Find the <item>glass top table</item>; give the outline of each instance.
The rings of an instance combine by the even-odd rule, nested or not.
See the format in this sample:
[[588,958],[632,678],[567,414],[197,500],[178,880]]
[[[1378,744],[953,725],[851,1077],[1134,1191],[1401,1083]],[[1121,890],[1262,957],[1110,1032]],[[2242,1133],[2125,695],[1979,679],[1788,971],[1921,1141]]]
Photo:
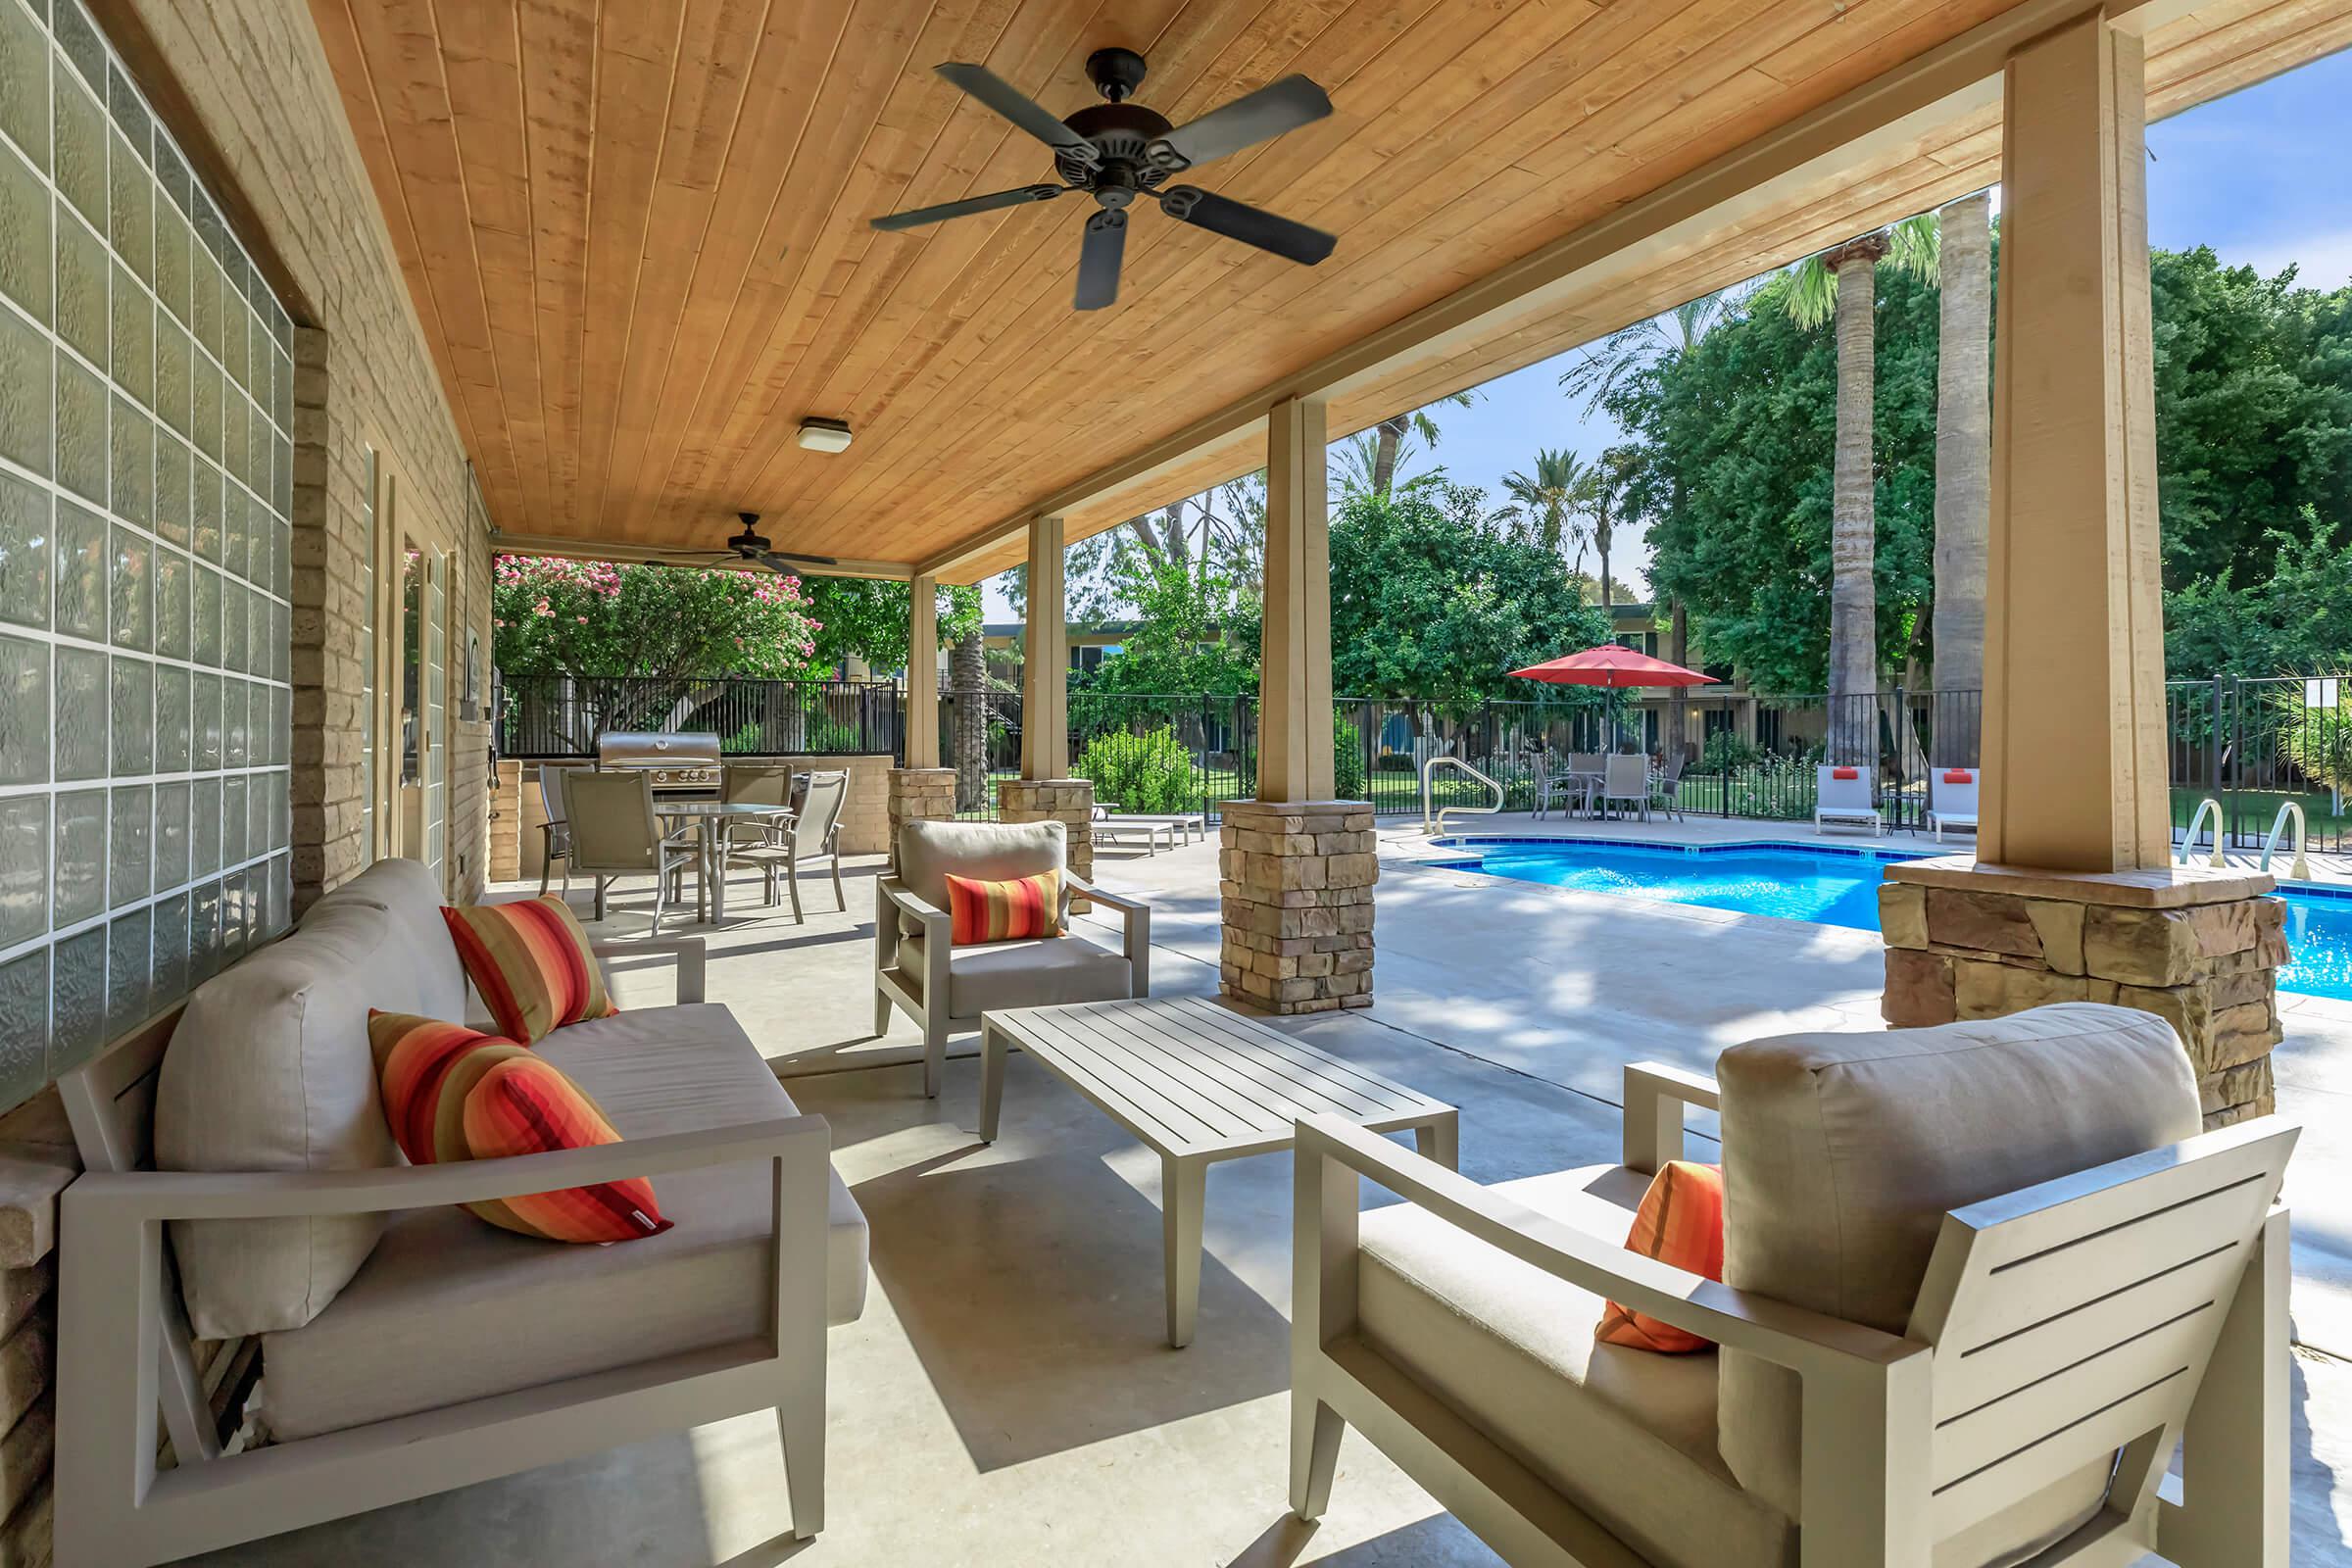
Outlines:
[[[796,814],[788,808],[749,802],[727,802],[714,799],[657,799],[653,808],[658,817],[699,822],[698,858],[701,885],[708,893],[708,923],[716,924],[725,920],[724,827],[753,820],[788,824]],[[704,919],[704,899],[698,896],[698,920]]]

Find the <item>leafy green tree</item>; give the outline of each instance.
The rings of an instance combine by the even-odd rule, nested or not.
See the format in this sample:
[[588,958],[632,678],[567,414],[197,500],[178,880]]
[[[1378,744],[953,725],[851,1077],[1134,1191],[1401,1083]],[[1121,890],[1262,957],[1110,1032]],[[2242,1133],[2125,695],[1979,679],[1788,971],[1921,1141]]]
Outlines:
[[[873,670],[884,674],[906,668],[909,584],[899,580],[815,576],[802,584],[819,627],[813,638],[815,663],[821,667],[836,666],[846,659],[858,659]],[[942,585],[938,590],[936,614],[939,645],[945,648],[980,625],[983,599],[977,586]]]
[[1397,697],[1452,703],[1530,695],[1508,670],[1606,641],[1609,627],[1604,614],[1583,604],[1559,555],[1494,525],[1483,490],[1446,482],[1412,492],[1348,497],[1335,513],[1331,538],[1331,625],[1335,692],[1349,697]]
[[2292,529],[2272,530],[2265,541],[2266,548],[2166,596],[2167,667],[2181,676],[2352,673],[2352,541],[2306,505]]

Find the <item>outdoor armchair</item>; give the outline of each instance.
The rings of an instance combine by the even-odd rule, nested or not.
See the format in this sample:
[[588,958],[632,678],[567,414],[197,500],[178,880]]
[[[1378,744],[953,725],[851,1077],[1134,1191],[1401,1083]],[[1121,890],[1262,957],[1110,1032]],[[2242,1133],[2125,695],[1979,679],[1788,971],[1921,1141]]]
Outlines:
[[[1716,1079],[1652,1065],[1627,1067],[1623,1162],[1484,1186],[1331,1117],[1301,1121],[1296,1162],[1292,1503],[1304,1518],[1326,1511],[1344,1429],[1353,1425],[1513,1565],[1589,1568],[1930,1568],[2119,1564],[2155,1549],[2182,1568],[2284,1568],[2286,1554],[2288,1217],[2276,1200],[2297,1129],[2272,1116],[2202,1134],[2194,1079],[2171,1028],[2149,1015],[2081,1003],[1940,1029],[1787,1037],[1727,1051]],[[1681,1155],[1685,1105],[1720,1110],[1728,1205],[1722,1284],[1625,1250],[1632,1213],[1657,1165]],[[1605,1299],[1712,1340],[1720,1348],[1674,1356],[1593,1341]],[[1358,1213],[1358,1175],[1405,1200]],[[2185,1499],[2164,1482],[2169,1458],[2184,1436]]]
[[[875,1034],[885,1033],[893,1007],[906,1013],[924,1033],[924,1094],[935,1099],[941,1088],[949,1035],[978,1029],[983,1011],[1147,996],[1149,992],[1150,906],[1083,881],[1066,871],[1064,827],[1057,821],[1017,824],[915,820],[903,826],[898,843],[899,874],[878,883],[875,962]],[[1063,936],[956,947],[953,941],[945,878],[951,874],[990,880],[1023,877],[1051,870],[1064,873]],[[1074,932],[1067,925],[1068,898],[1074,894],[1106,906],[1121,916],[1123,944],[1115,953]]]

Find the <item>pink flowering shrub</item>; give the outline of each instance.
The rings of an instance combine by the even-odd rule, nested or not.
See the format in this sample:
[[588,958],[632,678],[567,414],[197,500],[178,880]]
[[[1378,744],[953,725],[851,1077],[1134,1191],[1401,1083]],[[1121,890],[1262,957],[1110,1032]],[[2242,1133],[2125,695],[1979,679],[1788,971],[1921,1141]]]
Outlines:
[[503,555],[494,560],[493,590],[495,656],[499,667],[512,674],[568,672],[595,675],[731,675],[793,679],[808,675],[822,624],[809,615],[809,598],[799,577],[765,572],[685,568]]

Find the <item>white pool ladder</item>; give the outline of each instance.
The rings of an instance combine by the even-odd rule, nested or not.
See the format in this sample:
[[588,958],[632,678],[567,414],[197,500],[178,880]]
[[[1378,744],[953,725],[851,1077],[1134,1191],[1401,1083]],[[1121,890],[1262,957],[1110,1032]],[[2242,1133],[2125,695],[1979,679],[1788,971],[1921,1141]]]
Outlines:
[[[1506,797],[1503,786],[1462,759],[1449,755],[1442,755],[1426,760],[1421,768],[1421,788],[1425,835],[1442,836],[1446,830],[1446,818],[1450,815],[1493,815],[1501,811]],[[1482,783],[1494,792],[1493,804],[1484,806],[1451,806],[1434,810],[1433,773],[1441,765],[1450,765]]]
[[2282,801],[2265,842],[2258,868],[2267,872],[2281,833],[2291,818],[2294,830],[2292,859],[2289,874],[2294,880],[2308,880],[2311,875],[2306,854],[2307,825],[2302,806],[2295,800]]
[[2207,797],[2199,805],[2180,847],[2179,863],[2185,865],[2190,863],[2197,835],[2210,811],[2213,821],[2213,846],[2208,861],[2210,867],[2218,869],[2225,867],[2224,847],[2224,824],[2221,805],[2217,798]]

